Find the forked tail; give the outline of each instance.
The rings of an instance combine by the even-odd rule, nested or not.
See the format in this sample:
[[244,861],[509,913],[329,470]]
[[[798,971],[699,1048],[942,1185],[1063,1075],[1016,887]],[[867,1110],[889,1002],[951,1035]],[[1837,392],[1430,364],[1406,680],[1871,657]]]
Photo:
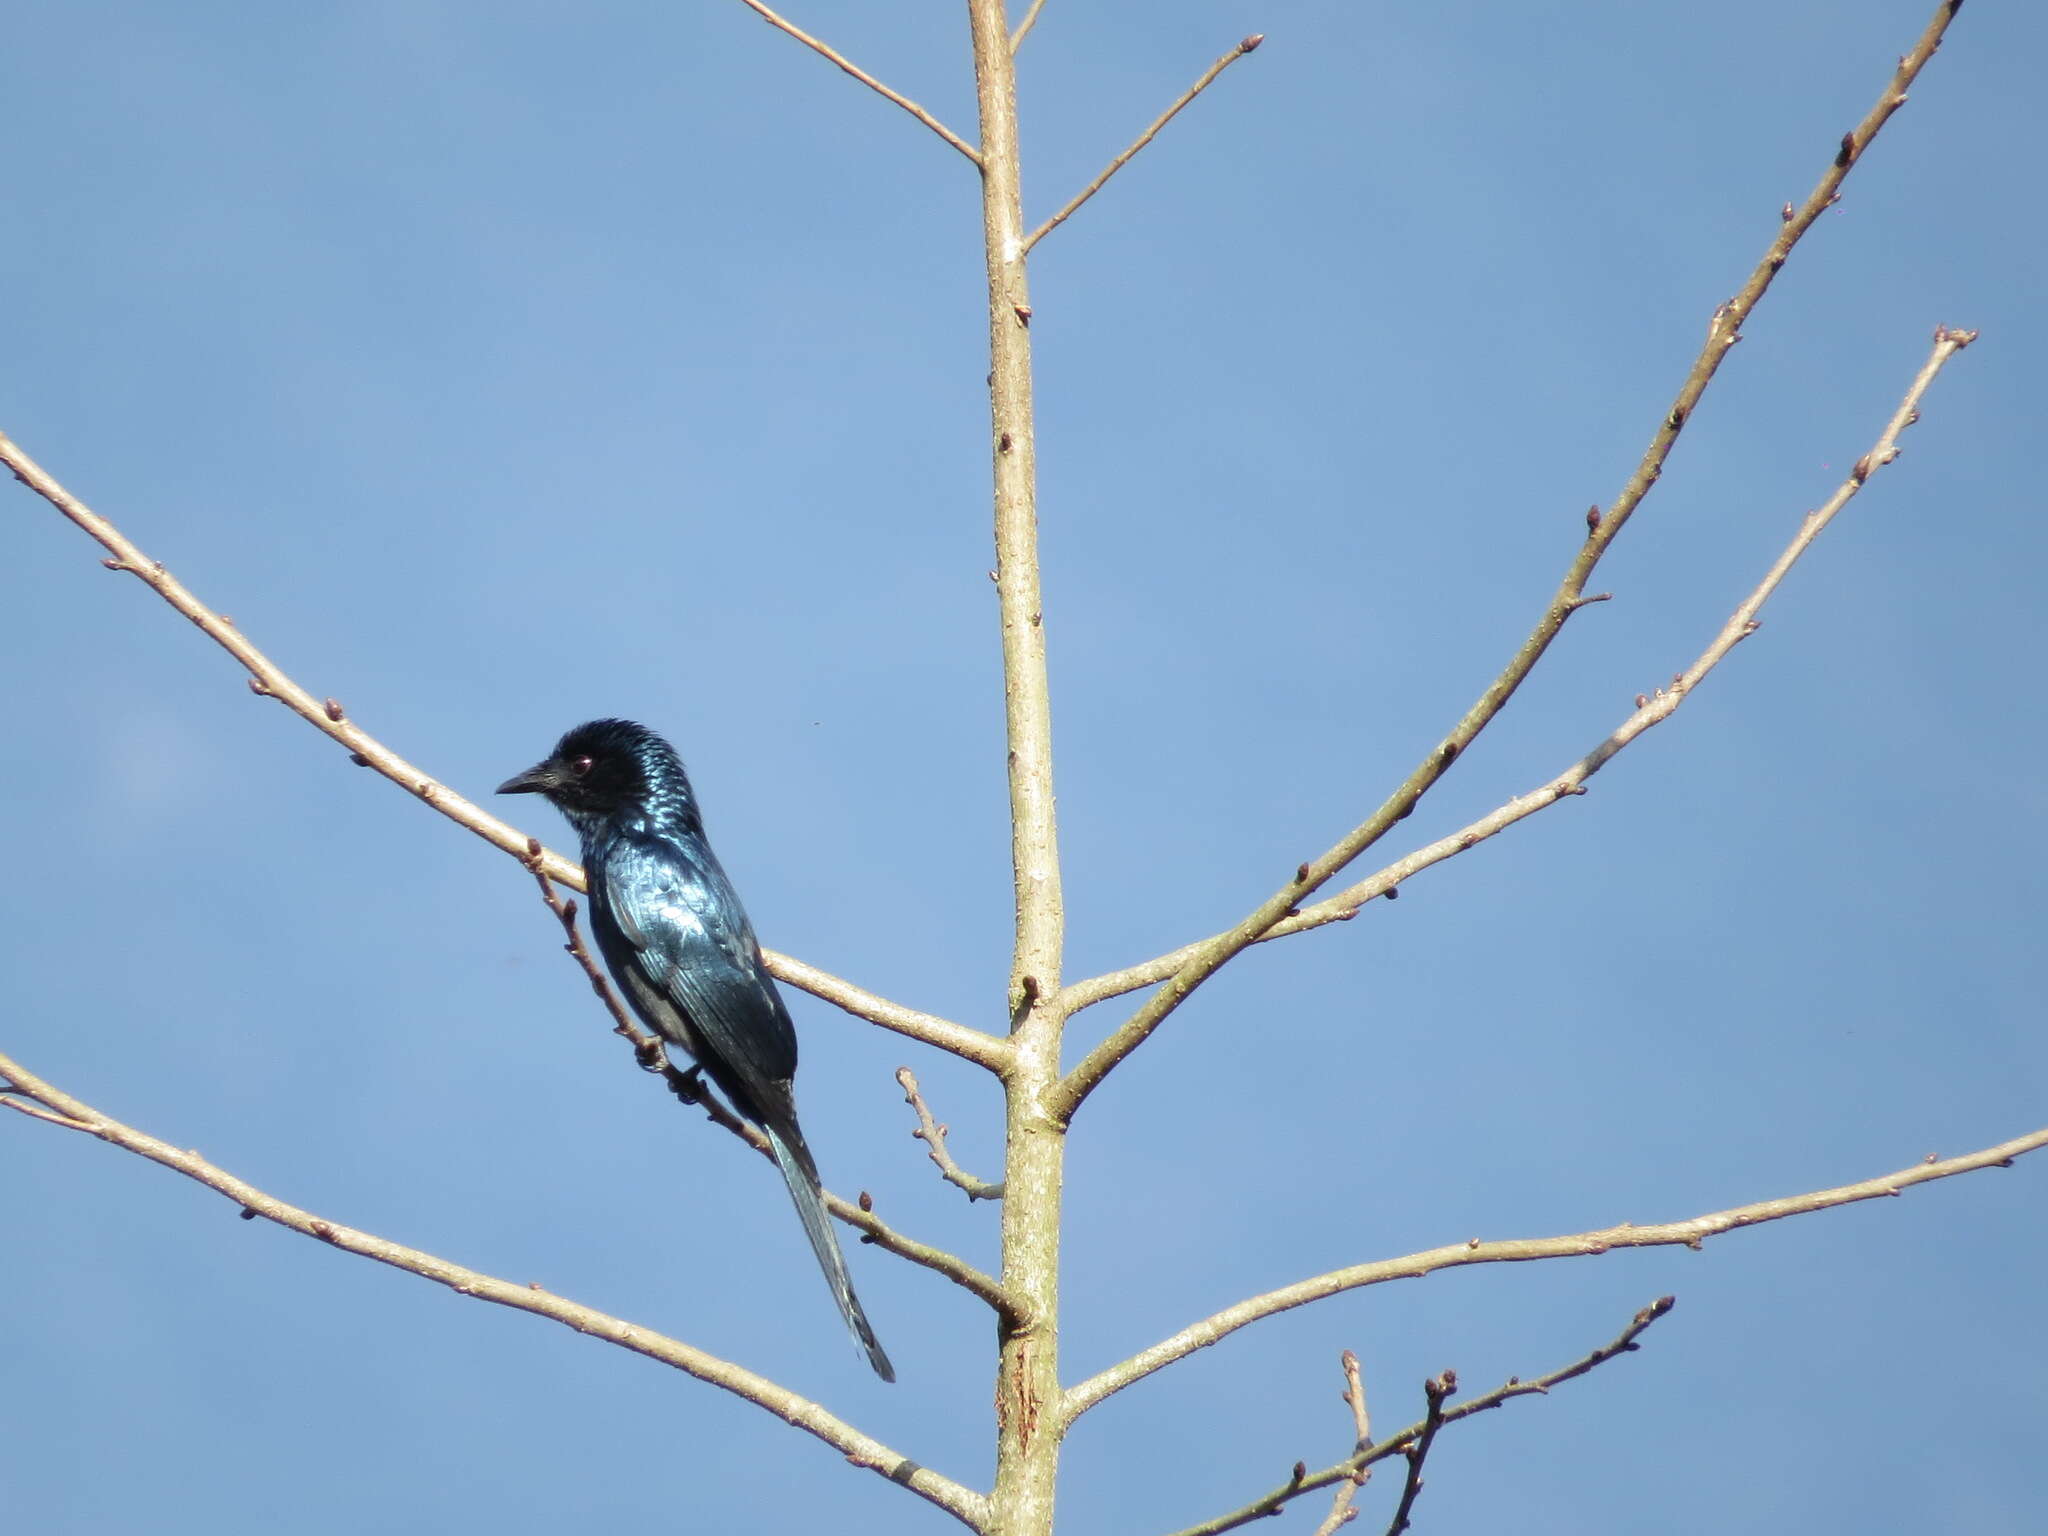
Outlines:
[[886,1382],[895,1382],[894,1368],[878,1341],[856,1295],[823,1198],[818,1171],[801,1134],[792,1120],[786,1129],[762,1125],[818,1261],[852,1336],[862,1346],[875,1373]]

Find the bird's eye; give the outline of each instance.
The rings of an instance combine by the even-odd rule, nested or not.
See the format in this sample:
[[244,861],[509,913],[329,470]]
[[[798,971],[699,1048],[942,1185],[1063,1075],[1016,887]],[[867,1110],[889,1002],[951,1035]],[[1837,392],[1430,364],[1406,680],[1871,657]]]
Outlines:
[[586,776],[594,765],[594,760],[587,755],[573,759],[569,765],[572,773],[578,777]]

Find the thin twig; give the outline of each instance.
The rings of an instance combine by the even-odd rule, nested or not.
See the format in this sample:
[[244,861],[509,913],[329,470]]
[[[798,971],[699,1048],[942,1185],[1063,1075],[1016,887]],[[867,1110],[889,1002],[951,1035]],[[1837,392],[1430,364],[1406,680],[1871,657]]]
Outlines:
[[1891,115],[1907,100],[1907,89],[1937,48],[1956,5],[1944,0],[1913,50],[1903,57],[1881,97],[1857,128],[1843,136],[1817,186],[1802,207],[1786,218],[1743,289],[1714,312],[1703,347],[1671,407],[1665,412],[1639,465],[1605,516],[1588,518],[1586,536],[1537,625],[1493,683],[1376,812],[1319,857],[1299,865],[1293,876],[1230,931],[1194,946],[1194,952],[1125,1023],[1069,1073],[1050,1108],[1068,1118],[1096,1085],[1214,972],[1298,910],[1303,902],[1408,816],[1420,800],[1510,700],[1572,614],[1587,602],[1586,582],[1602,556],[1662,472],[1664,461],[1746,320],[1783,265],[1791,249],[1837,197],[1841,182]]
[[586,1334],[635,1352],[725,1390],[802,1429],[846,1455],[847,1460],[899,1483],[979,1532],[987,1529],[987,1501],[981,1494],[912,1461],[808,1399],[767,1378],[680,1341],[528,1285],[493,1277],[422,1252],[327,1220],[271,1196],[200,1157],[118,1122],[36,1077],[2,1055],[0,1069],[15,1091],[62,1115],[79,1130],[187,1176],[237,1203],[245,1217],[260,1217],[334,1247],[428,1279],[463,1295],[552,1319]]
[[[940,1274],[982,1300],[1010,1326],[1028,1325],[1033,1315],[1030,1307],[993,1277],[950,1252],[905,1236],[874,1214],[871,1198],[864,1193],[860,1202],[849,1201],[828,1190],[823,1192],[827,1210],[837,1219],[861,1233],[863,1242]],[[773,1150],[761,1130],[732,1113],[700,1082],[675,1072],[671,1065],[664,1073],[672,1090],[685,1104],[701,1108],[710,1120],[745,1143],[764,1159],[775,1162]],[[685,1077],[682,1086],[675,1079]]]
[[1221,56],[1128,147],[1061,209],[1032,232],[1024,242],[1024,250],[1027,254],[1044,236],[1064,222],[1099,191],[1126,164],[1150,143],[1157,134],[1234,62],[1257,49],[1263,40],[1263,34],[1254,34],[1244,38],[1228,52]]
[[[1520,821],[1584,791],[1585,784],[1624,748],[1675,712],[1697,686],[1756,626],[1757,616],[1782,579],[1831,520],[1861,490],[1870,474],[1898,457],[1898,436],[1918,419],[1921,399],[1947,360],[1977,338],[1977,332],[1937,326],[1933,349],[1877,440],[1821,508],[1807,514],[1794,538],[1700,656],[1668,686],[1639,698],[1636,711],[1580,760],[1481,818],[1401,858],[1332,897],[1304,907],[1260,936],[1259,943],[1351,918],[1375,897],[1389,896],[1414,875],[1465,852]],[[1076,983],[1065,998],[1076,1010],[1171,977],[1225,935],[1218,935],[1132,967]]]
[[1346,1390],[1341,1398],[1353,1411],[1355,1435],[1354,1449],[1363,1451],[1372,1447],[1372,1439],[1370,1415],[1364,1388],[1360,1363],[1355,1353],[1348,1349],[1341,1354],[1340,1361],[1346,1380]]
[[764,948],[763,960],[771,975],[862,1020],[969,1060],[998,1075],[1007,1070],[1011,1057],[1007,1040],[886,999],[789,955]]
[[666,1043],[634,1022],[582,940],[576,902],[559,898],[542,866],[544,852],[537,839],[529,839],[528,869],[535,875],[542,898],[565,932],[564,950],[576,961],[614,1023],[613,1032],[630,1044],[639,1067],[662,1078],[671,1092],[684,1106],[703,1109],[708,1119],[773,1161],[773,1153],[765,1137],[725,1107],[705,1086],[697,1068],[678,1069],[668,1055]]
[[[577,920],[576,903],[558,898],[541,866],[543,850],[533,839],[529,862],[544,899],[568,938],[564,948],[576,960],[614,1022],[614,1032],[628,1041],[641,1068],[663,1078],[673,1095],[685,1105],[702,1109],[710,1120],[773,1163],[774,1153],[763,1132],[734,1114],[709,1090],[696,1070],[678,1069],[670,1059],[663,1041],[637,1026],[585,946]],[[1021,1318],[1024,1309],[992,1277],[948,1252],[906,1237],[875,1217],[869,1204],[852,1203],[827,1191],[826,1207],[839,1219],[863,1234],[863,1241],[947,1277],[980,1298],[1006,1318]]]
[[1402,1493],[1386,1530],[1386,1536],[1399,1536],[1409,1528],[1412,1509],[1423,1486],[1422,1471],[1427,1456],[1437,1434],[1445,1422],[1444,1403],[1457,1386],[1456,1372],[1447,1368],[1438,1376],[1424,1382],[1426,1410],[1420,1433],[1403,1452],[1407,1465]]
[[[1353,1454],[1373,1449],[1370,1420],[1358,1357],[1347,1348],[1339,1358],[1347,1384],[1342,1399],[1352,1410],[1355,1433]],[[1361,1467],[1358,1471],[1338,1481],[1330,1511],[1313,1536],[1330,1536],[1357,1517],[1354,1501],[1359,1490],[1370,1480],[1370,1467]]]
[[582,940],[575,902],[558,898],[544,865],[545,850],[538,839],[529,838],[527,866],[536,879],[541,897],[562,928],[566,939],[564,949],[578,964],[614,1023],[614,1032],[631,1043],[638,1063],[647,1070],[658,1071],[669,1065],[663,1044],[657,1037],[641,1028],[626,1010],[607,977],[597,965]]
[[828,45],[799,28],[758,0],[741,0],[745,5],[772,25],[816,52],[856,79],[913,116],[976,165],[981,165],[980,153],[920,105],[884,84]]
[[1009,38],[1009,45],[1013,55],[1035,26],[1047,0],[1032,0],[1025,15]]
[[[526,864],[532,839],[419,769],[358,726],[336,699],[317,699],[268,658],[231,621],[195,597],[162,563],[146,556],[121,530],[70,494],[5,434],[0,432],[0,463],[111,553],[106,568],[135,575],[247,669],[249,689],[258,696],[274,698],[345,749],[358,766],[371,768],[448,818]],[[763,957],[772,975],[855,1016],[968,1059],[994,1072],[1003,1071],[1009,1056],[1007,1041],[887,1000],[787,955],[767,949]],[[550,879],[580,892],[587,889],[581,867],[557,853],[544,849],[540,866]]]
[[1346,1291],[1463,1266],[1602,1255],[1616,1249],[1667,1246],[1701,1247],[1706,1240],[1739,1229],[1873,1199],[1896,1196],[1916,1185],[1986,1168],[2009,1166],[2019,1157],[2048,1145],[2048,1127],[1984,1149],[1942,1161],[1932,1157],[1899,1171],[1855,1183],[1748,1204],[1679,1221],[1648,1225],[1624,1223],[1614,1227],[1544,1238],[1485,1241],[1476,1238],[1392,1259],[1371,1262],[1327,1272],[1236,1303],[1076,1385],[1066,1396],[1066,1424],[1120,1390],[1256,1321]]
[[1409,1484],[1390,1532],[1402,1528],[1420,1485],[1420,1456],[1410,1454],[1445,1426],[1496,1408],[1515,1397],[1546,1394],[1554,1386],[1583,1375],[1619,1355],[1637,1350],[1639,1336],[1674,1307],[1674,1298],[1667,1295],[1635,1314],[1628,1327],[1614,1340],[1565,1367],[1529,1381],[1513,1378],[1494,1390],[1445,1410],[1441,1399],[1455,1388],[1455,1373],[1448,1371],[1424,1387],[1429,1400],[1429,1415],[1389,1438],[1313,1475],[1300,1469],[1288,1482],[1236,1511],[1176,1532],[1173,1536],[1214,1536],[1278,1512],[1295,1497],[1355,1476],[1375,1463],[1397,1454],[1410,1457]]
[[[1031,1305],[990,1276],[949,1252],[909,1239],[882,1222],[871,1210],[826,1192],[826,1205],[835,1217],[863,1232],[863,1241],[947,1277],[985,1302],[1010,1329],[1034,1326],[1037,1314]],[[750,1125],[744,1129],[751,1146],[761,1134]],[[768,1155],[764,1146],[756,1148]]]
[[945,1141],[950,1127],[935,1120],[923,1098],[916,1078],[908,1066],[897,1070],[896,1077],[919,1121],[913,1136],[927,1143],[929,1157],[946,1181],[963,1190],[971,1202],[978,1199],[997,1200],[1003,1197],[1004,1187],[1002,1181],[987,1181],[966,1172],[952,1158]]
[[21,1096],[21,1091],[10,1086],[0,1086],[0,1106],[65,1129],[90,1133],[95,1128],[89,1123],[64,1116],[42,1107],[32,1100]]

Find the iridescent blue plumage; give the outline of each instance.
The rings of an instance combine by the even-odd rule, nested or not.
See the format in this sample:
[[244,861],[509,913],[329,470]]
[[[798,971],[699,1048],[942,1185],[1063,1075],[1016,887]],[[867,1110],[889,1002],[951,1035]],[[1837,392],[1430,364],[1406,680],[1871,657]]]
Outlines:
[[792,1090],[798,1047],[789,1013],[763,964],[757,939],[736,893],[704,836],[701,814],[682,763],[670,744],[644,726],[624,720],[598,720],[567,732],[548,759],[499,787],[501,793],[540,792],[561,809],[581,837],[593,932],[610,971],[641,1020],[663,1038],[685,1049],[741,1115],[764,1131],[846,1322],[879,1376],[893,1382],[894,1372],[860,1306],[824,1206],[817,1169],[797,1124]]

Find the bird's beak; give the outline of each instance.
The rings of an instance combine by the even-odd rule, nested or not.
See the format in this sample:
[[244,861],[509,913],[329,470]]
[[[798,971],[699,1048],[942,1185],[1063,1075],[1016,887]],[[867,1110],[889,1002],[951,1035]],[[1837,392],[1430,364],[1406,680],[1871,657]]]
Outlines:
[[500,794],[547,793],[556,783],[556,773],[551,762],[542,762],[503,782],[495,792]]

